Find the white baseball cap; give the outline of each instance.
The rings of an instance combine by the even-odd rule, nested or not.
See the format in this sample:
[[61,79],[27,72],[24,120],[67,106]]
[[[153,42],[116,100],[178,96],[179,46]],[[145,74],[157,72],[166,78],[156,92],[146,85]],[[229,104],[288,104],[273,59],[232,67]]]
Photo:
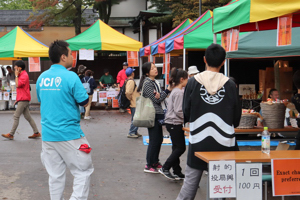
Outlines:
[[200,73],[199,72],[197,68],[197,66],[190,66],[188,69],[188,73],[189,75],[194,74]]

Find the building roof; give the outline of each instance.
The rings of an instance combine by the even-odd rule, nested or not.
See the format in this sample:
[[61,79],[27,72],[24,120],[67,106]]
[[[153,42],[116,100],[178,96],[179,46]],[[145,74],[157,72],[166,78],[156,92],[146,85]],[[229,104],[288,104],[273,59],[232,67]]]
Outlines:
[[[31,10],[0,10],[0,26],[23,26],[28,25],[32,22],[30,21],[26,21],[30,15],[33,11]],[[98,13],[94,13],[92,9],[86,9],[83,14],[83,16],[85,19],[85,24],[82,25],[90,25],[94,23],[97,18],[98,20]],[[44,11],[38,11],[41,13]]]

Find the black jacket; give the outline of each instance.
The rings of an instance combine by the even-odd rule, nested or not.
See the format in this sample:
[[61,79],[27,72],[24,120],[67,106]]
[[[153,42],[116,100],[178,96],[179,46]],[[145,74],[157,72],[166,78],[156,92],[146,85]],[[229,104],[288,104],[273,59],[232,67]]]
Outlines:
[[[190,129],[189,146],[187,164],[194,169],[207,170],[207,163],[195,156],[195,152],[208,151],[236,151],[238,148],[235,137],[234,127],[238,127],[241,115],[241,108],[236,86],[234,82],[226,77],[222,73],[221,77],[223,80],[224,84],[220,85],[221,88],[217,90],[214,95],[209,94],[204,85],[208,87],[213,83],[209,81],[207,84],[201,84],[197,78],[190,78],[185,88],[183,104],[183,109],[185,122],[190,122]],[[220,82],[219,80],[214,82]]]

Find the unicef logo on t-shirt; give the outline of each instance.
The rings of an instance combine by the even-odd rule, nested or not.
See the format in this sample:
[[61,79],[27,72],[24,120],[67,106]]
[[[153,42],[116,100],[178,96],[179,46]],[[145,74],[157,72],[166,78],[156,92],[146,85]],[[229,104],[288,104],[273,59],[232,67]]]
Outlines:
[[57,88],[60,84],[62,79],[60,77],[56,77],[55,80],[55,84]]
[[203,100],[207,103],[213,105],[217,104],[222,101],[225,95],[225,88],[223,87],[219,90],[218,90],[216,94],[212,95],[207,92],[206,88],[202,85],[200,89],[200,95]]

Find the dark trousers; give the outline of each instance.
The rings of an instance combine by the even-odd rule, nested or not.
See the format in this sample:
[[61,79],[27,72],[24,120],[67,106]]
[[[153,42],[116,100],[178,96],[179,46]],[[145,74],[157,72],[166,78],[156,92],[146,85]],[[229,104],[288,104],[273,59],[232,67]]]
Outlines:
[[173,168],[173,172],[176,174],[182,173],[181,172],[182,168],[180,166],[180,156],[184,153],[186,149],[184,132],[182,129],[182,125],[165,124],[167,129],[170,134],[172,142],[172,152],[170,156],[168,158],[163,166],[164,169],[166,170],[170,170],[171,166]]
[[150,128],[148,128],[149,139],[149,143],[147,151],[146,159],[147,163],[148,166],[152,166],[153,168],[153,165],[159,162],[159,155],[161,147],[162,141],[163,143],[163,134],[162,127],[156,119],[154,127]]

